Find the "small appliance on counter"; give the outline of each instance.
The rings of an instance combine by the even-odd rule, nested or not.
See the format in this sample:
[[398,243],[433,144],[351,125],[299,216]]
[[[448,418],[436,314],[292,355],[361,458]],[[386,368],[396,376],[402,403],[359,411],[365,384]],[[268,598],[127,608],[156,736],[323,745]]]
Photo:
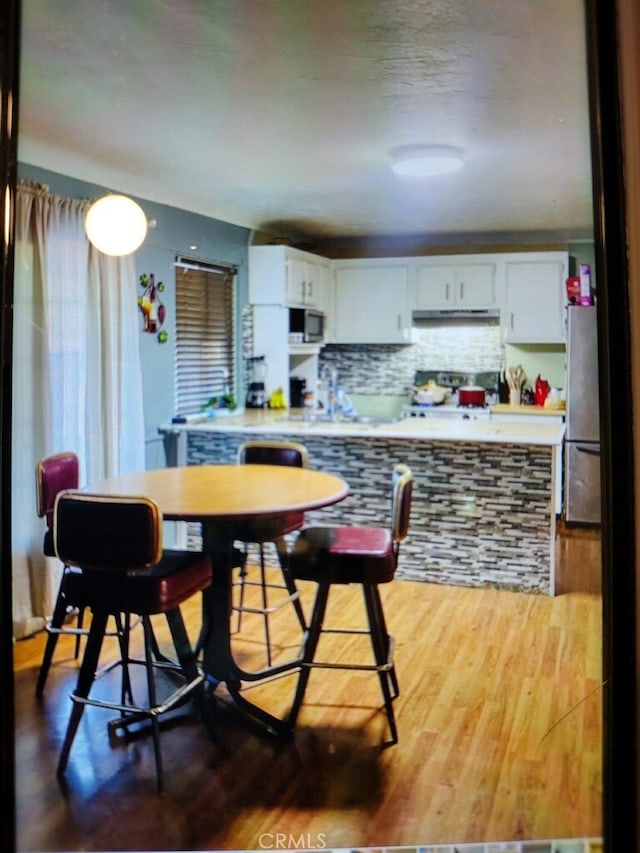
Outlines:
[[302,408],[304,404],[304,400],[306,389],[306,380],[303,378],[291,376],[289,381],[290,385],[289,400],[290,406],[293,408]]
[[414,394],[412,404],[403,408],[403,417],[425,417],[430,416],[456,417],[462,419],[488,419],[490,415],[489,407],[498,401],[499,371],[472,372],[464,371],[443,371],[418,369],[414,377]]
[[246,408],[265,408],[266,402],[265,381],[267,373],[267,368],[265,356],[256,356],[248,358],[248,384],[246,400]]

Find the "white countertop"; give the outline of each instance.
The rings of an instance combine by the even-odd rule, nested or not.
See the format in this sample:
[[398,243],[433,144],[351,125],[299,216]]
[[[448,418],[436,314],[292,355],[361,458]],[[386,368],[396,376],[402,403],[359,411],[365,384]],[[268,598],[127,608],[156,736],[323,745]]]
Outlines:
[[235,415],[218,416],[183,424],[164,424],[159,427],[160,433],[197,432],[201,431],[226,432],[286,433],[300,437],[313,435],[335,437],[371,437],[431,441],[512,444],[542,446],[557,446],[563,443],[565,428],[564,423],[547,423],[545,418],[540,418],[540,423],[527,423],[484,420],[462,420],[433,417],[409,418],[395,422],[375,424],[363,423],[308,421],[299,420],[299,413],[286,410],[247,410]]

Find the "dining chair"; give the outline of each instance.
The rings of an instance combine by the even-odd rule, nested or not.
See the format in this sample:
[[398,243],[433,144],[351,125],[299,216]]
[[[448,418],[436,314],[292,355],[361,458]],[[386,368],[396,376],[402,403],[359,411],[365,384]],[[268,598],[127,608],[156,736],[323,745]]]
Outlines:
[[[74,660],[78,658],[81,638],[88,635],[88,629],[84,628],[84,619],[86,604],[83,598],[83,588],[76,576],[82,570],[64,564],[52,615],[45,626],[48,635],[36,685],[36,696],[42,696],[60,634],[75,636]],[[79,460],[77,455],[69,450],[43,458],[36,463],[36,496],[37,516],[46,520],[43,544],[43,554],[48,557],[56,557],[53,538],[53,520],[55,499],[60,492],[79,488]],[[125,622],[129,630],[131,626],[129,614],[114,614],[114,628],[106,633],[110,636],[124,637]],[[154,638],[154,653],[159,660],[163,658]],[[75,625],[69,623],[75,613]]]
[[[164,778],[160,742],[160,716],[184,703],[193,696],[198,701],[206,723],[211,724],[205,707],[204,682],[179,609],[182,603],[210,586],[212,572],[210,558],[199,552],[162,550],[162,517],[156,502],[144,497],[109,496],[69,490],[57,496],[54,515],[54,545],[56,554],[66,565],[81,569],[72,579],[73,593],[81,596],[93,614],[75,689],[71,694],[72,708],[58,764],[59,778],[65,773],[70,752],[84,709],[88,705],[119,711],[121,716],[109,724],[111,730],[146,721],[151,722],[158,790],[164,791]],[[145,705],[135,701],[131,692],[122,691],[119,702],[90,696],[109,617],[119,613],[135,614],[141,618],[144,638],[144,659],[130,657],[128,642],[128,620],[125,624],[125,640],[121,644],[121,659],[116,663],[128,670],[131,665],[139,664],[145,669],[148,701]],[[177,664],[157,659],[154,653],[154,638],[150,616],[165,613],[177,657]],[[155,675],[158,668],[180,673],[180,684],[167,696],[159,698]]]
[[[79,488],[79,458],[74,452],[66,451],[40,459],[36,464],[35,472],[36,484],[36,505],[38,518],[44,518],[46,524],[42,549],[45,556],[55,557],[53,538],[53,520],[55,499],[60,491]],[[45,625],[48,635],[36,685],[36,695],[42,695],[59,636],[63,634],[75,635],[75,646],[74,657],[78,659],[81,637],[89,632],[83,628],[85,609],[81,601],[73,601],[70,595],[70,575],[78,571],[67,566],[63,566],[62,572],[52,616]],[[71,615],[75,613],[75,626],[68,624]]]
[[[272,665],[272,650],[269,617],[286,604],[292,604],[301,628],[305,631],[306,625],[297,587],[288,570],[288,549],[285,536],[302,528],[304,521],[304,512],[293,512],[280,519],[261,519],[241,525],[237,532],[237,539],[245,543],[244,554],[239,579],[236,584],[239,588],[238,602],[232,608],[238,612],[236,630],[240,632],[242,613],[251,613],[261,615],[263,620],[267,665]],[[305,468],[309,466],[309,452],[303,444],[292,442],[262,440],[251,440],[241,444],[236,458],[239,464],[261,464]],[[265,545],[270,542],[274,543],[281,569],[283,582],[267,581],[266,572]],[[252,542],[258,545],[260,576],[258,581],[251,580],[248,575],[248,564],[249,546]],[[260,604],[246,604],[245,593],[248,586],[259,586]],[[269,599],[269,591],[274,591],[277,597]]]
[[[312,668],[374,671],[378,673],[392,743],[398,743],[398,734],[392,701],[400,694],[394,661],[394,639],[388,632],[378,585],[391,582],[395,576],[401,542],[408,536],[414,479],[410,467],[400,463],[392,469],[391,524],[385,527],[333,526],[307,527],[301,530],[291,551],[289,567],[293,579],[316,582],[317,586],[309,628],[305,639],[302,660],[294,699],[288,720],[291,730],[295,727]],[[356,584],[362,588],[368,624],[366,628],[356,627],[325,627],[324,622],[330,590],[336,584],[343,585]],[[352,663],[339,656],[334,660],[317,660],[316,654],[321,634],[369,634],[375,663]]]

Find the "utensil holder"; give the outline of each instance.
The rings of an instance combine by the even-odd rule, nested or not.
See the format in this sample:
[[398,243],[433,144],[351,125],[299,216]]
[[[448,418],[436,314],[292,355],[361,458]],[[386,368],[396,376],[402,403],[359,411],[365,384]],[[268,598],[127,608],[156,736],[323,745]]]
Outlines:
[[519,406],[521,403],[521,390],[516,388],[511,388],[509,394],[509,401],[510,405],[515,406]]

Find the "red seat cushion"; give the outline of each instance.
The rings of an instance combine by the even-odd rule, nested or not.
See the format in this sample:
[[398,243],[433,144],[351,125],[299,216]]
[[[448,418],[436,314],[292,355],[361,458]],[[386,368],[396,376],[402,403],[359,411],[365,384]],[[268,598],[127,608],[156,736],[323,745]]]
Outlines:
[[210,587],[212,573],[210,559],[198,552],[165,551],[160,562],[150,570],[136,572],[90,569],[70,574],[66,593],[70,601],[78,605],[83,604],[94,610],[105,610],[110,613],[127,612],[139,615],[150,615],[166,612],[178,606],[196,593]]
[[183,552],[165,551],[161,562],[149,572],[139,574],[129,573],[127,577],[129,585],[127,610],[138,614],[166,612],[176,607],[193,595],[209,587],[211,583],[211,564],[209,558],[201,554],[195,553],[190,555]]
[[294,545],[290,558],[289,569],[294,578],[301,580],[309,580],[325,583],[362,583],[377,584],[389,582],[393,579],[396,566],[395,552],[390,530],[376,527],[310,527],[301,531]]

